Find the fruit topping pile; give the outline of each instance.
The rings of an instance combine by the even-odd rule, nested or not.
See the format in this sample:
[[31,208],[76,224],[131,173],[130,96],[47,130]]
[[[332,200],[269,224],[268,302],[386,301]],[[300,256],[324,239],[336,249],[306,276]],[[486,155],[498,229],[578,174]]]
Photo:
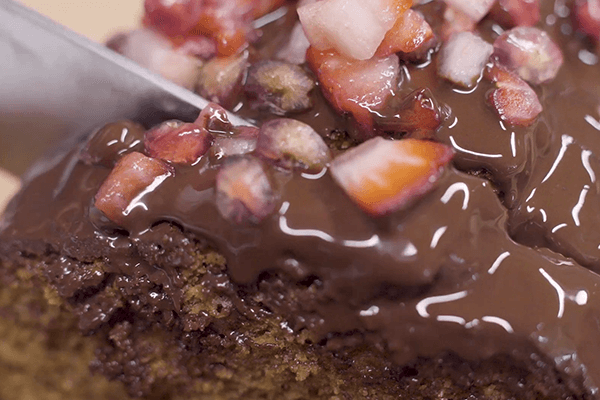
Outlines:
[[[120,143],[116,152],[106,150],[100,155],[88,149],[81,154],[85,162],[115,167],[96,198],[96,207],[115,223],[120,223],[134,202],[160,180],[167,180],[178,174],[178,170],[200,165],[215,172],[215,196],[221,216],[236,223],[258,223],[276,210],[281,181],[277,174],[330,174],[343,191],[368,215],[380,216],[404,209],[430,190],[454,155],[453,147],[437,142],[436,132],[452,117],[452,108],[436,100],[433,88],[409,86],[411,68],[433,71],[432,85],[444,85],[458,92],[475,93],[472,100],[487,104],[489,114],[508,125],[527,127],[535,123],[543,108],[537,93],[559,73],[564,56],[549,34],[534,26],[540,22],[540,0],[447,0],[412,4],[412,0],[259,0],[145,0],[144,29],[116,36],[108,45],[150,69],[214,102],[194,122],[168,121],[140,134],[141,128],[134,129],[142,139]],[[574,7],[575,27],[593,39],[598,39],[600,28],[600,1],[577,0]],[[319,118],[330,114],[342,122],[325,133],[313,127],[307,115]],[[259,126],[234,127],[228,122],[226,110],[239,112]],[[491,38],[478,28],[487,21],[495,24]],[[332,145],[332,137],[346,137],[343,146]],[[424,12],[426,4],[436,4],[438,12]],[[484,94],[475,91],[481,84],[490,89]],[[349,143],[357,146],[339,154]],[[102,130],[92,140],[101,141]],[[266,27],[275,24],[275,34]]]

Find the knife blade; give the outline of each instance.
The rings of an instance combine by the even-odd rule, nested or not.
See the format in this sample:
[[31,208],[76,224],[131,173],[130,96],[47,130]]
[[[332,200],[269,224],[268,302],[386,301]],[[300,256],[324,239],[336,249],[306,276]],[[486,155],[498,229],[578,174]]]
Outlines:
[[[165,119],[193,120],[208,101],[181,87],[168,81],[107,48],[88,39],[12,0],[1,0],[0,5],[0,166],[20,175],[35,159],[67,137],[85,133],[107,122],[125,118],[137,121],[148,127]],[[230,120],[238,126],[252,124],[230,113]]]

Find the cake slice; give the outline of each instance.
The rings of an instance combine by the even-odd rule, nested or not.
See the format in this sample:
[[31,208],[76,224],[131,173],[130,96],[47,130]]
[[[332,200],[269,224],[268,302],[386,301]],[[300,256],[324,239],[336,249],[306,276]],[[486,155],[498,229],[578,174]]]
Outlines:
[[[92,346],[91,372],[122,383],[120,389],[93,380],[98,397],[123,389],[130,398],[163,399],[455,399],[594,399],[600,384],[600,300],[597,252],[596,174],[600,97],[589,87],[600,80],[588,31],[560,7],[541,5],[539,28],[512,27],[532,5],[516,2],[507,10],[511,23],[493,20],[505,3],[426,2],[409,8],[409,2],[381,0],[368,5],[353,1],[324,0],[298,3],[298,14],[309,44],[304,65],[274,59],[282,48],[307,45],[286,40],[298,37],[296,14],[279,8],[271,26],[254,20],[281,5],[279,1],[236,2],[238,9],[191,1],[170,4],[148,1],[147,27],[155,32],[123,36],[111,45],[127,54],[138,38],[160,37],[160,53],[187,60],[181,70],[169,63],[169,73],[198,74],[196,90],[224,104],[211,104],[193,121],[166,121],[154,127],[131,121],[112,122],[35,168],[2,219],[0,235],[0,273],[6,321],[26,329],[19,309],[39,309],[38,327],[44,336],[70,331],[56,346],[70,352],[69,343],[81,343],[81,362],[87,362]],[[357,23],[358,42],[331,21],[337,14]],[[233,126],[223,106],[233,108],[257,126]],[[359,18],[366,11],[372,25]]]

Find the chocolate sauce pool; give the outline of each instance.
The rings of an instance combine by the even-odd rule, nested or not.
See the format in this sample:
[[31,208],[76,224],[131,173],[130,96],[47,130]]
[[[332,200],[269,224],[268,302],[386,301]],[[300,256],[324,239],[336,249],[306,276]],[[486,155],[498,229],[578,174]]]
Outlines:
[[[303,307],[319,317],[310,320],[301,315],[288,316],[295,328],[307,328],[322,338],[351,331],[367,332],[385,344],[391,357],[400,364],[421,356],[432,356],[450,350],[468,359],[481,359],[501,352],[528,359],[532,346],[554,360],[557,367],[573,378],[581,378],[589,391],[597,397],[600,384],[600,278],[595,271],[600,271],[600,187],[598,183],[600,146],[600,70],[596,56],[571,31],[570,21],[558,1],[553,10],[546,10],[541,23],[561,45],[566,61],[555,81],[536,88],[545,109],[533,127],[515,129],[502,123],[484,101],[489,86],[484,81],[467,94],[436,78],[434,65],[407,68],[398,96],[428,86],[439,103],[447,105],[452,112],[436,136],[456,149],[455,165],[447,170],[435,188],[410,208],[379,219],[370,218],[357,208],[327,174],[313,175],[276,171],[280,200],[276,212],[254,227],[233,225],[220,217],[214,202],[214,181],[218,165],[206,158],[192,167],[177,167],[176,173],[134,205],[123,227],[126,232],[113,230],[92,206],[94,196],[111,169],[101,165],[87,165],[79,160],[79,148],[40,167],[8,210],[3,224],[2,241],[40,255],[50,248],[74,259],[91,262],[105,256],[112,272],[128,275],[158,272],[138,260],[131,244],[153,239],[151,227],[166,220],[211,241],[227,258],[229,275],[240,285],[253,285],[264,272],[281,271],[300,281],[314,276],[323,282],[325,298]],[[161,307],[179,312],[181,278],[172,271],[162,271],[162,288],[172,301],[161,302]],[[299,118],[322,124],[314,127],[321,133],[346,123],[321,107],[319,118],[311,119],[310,113]],[[485,21],[482,32],[492,41],[498,27]],[[65,293],[75,293],[75,286],[62,288]],[[123,126],[114,124],[115,136]]]

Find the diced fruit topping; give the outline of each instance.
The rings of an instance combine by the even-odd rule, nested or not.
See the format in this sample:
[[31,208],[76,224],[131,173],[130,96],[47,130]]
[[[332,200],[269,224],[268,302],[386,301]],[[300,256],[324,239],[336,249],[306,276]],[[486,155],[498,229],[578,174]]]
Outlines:
[[399,52],[396,54],[399,56],[400,60],[411,63],[429,65],[431,61],[433,54],[437,52],[441,44],[440,38],[434,34],[430,37],[417,48],[409,53]]
[[171,167],[163,161],[149,157],[137,152],[133,152],[125,155],[119,160],[107,178],[101,186],[95,198],[95,207],[101,211],[113,222],[117,224],[122,224],[124,219],[129,212],[129,208],[133,201],[141,194],[159,184],[174,173]]
[[553,79],[557,74],[563,62],[563,57],[562,52],[549,36],[546,32],[534,27],[529,27],[524,26],[517,27],[505,32],[497,38],[494,44],[494,56],[500,63],[509,69],[516,71],[519,76],[526,81],[533,84],[540,84]]
[[224,218],[237,224],[252,223],[257,223],[273,212],[276,204],[276,197],[273,187],[262,162],[258,159],[248,155],[243,156],[235,156],[226,158],[218,173],[216,180],[216,204],[220,213]]
[[574,13],[577,25],[579,29],[592,38],[596,40],[600,40],[600,0],[575,0]]
[[198,79],[201,65],[200,61],[195,58],[176,51],[170,41],[156,33],[147,29],[142,29],[130,33],[121,45],[122,54],[148,69],[161,75],[167,79],[188,89],[193,89]]
[[331,154],[328,147],[320,136],[308,125],[292,119],[276,119],[263,124],[259,133],[256,151],[258,155],[280,167],[287,169],[301,169],[308,170],[312,172],[318,172],[326,167],[331,158]]
[[241,54],[228,57],[220,57],[214,58],[204,64],[198,82],[197,90],[199,94],[209,100],[220,104],[227,108],[233,107],[237,101],[237,97],[241,91],[244,75],[248,66],[248,54],[245,52]]
[[376,55],[380,57],[385,57],[391,54],[399,52],[409,53],[416,50],[427,41],[433,37],[433,32],[431,27],[425,20],[422,14],[416,11],[409,10],[397,19],[394,25],[386,34],[382,42],[377,50]]
[[506,26],[512,27],[517,26],[534,26],[540,19],[540,12],[541,0],[499,0],[494,6],[492,13],[494,20]]
[[[408,133],[408,137],[423,138],[432,138],[434,133],[439,127],[442,121],[442,117],[438,105],[431,92],[428,88],[415,90],[402,100],[399,105],[388,104],[387,109],[391,111],[386,116],[377,118],[376,122],[379,127],[386,132],[401,133]],[[393,100],[397,99],[394,96]]]
[[279,115],[306,110],[312,106],[312,102],[309,93],[315,86],[315,82],[300,66],[280,61],[265,60],[254,64],[250,67],[247,80],[245,87],[246,92],[252,97],[256,99],[255,106],[260,109],[265,109]]
[[299,17],[311,46],[320,51],[325,51],[331,49],[348,58],[360,60],[370,59],[375,53],[386,33],[392,27],[399,16],[410,7],[410,1],[400,0],[325,0],[305,5],[298,8]]
[[381,109],[388,98],[398,86],[400,71],[398,56],[394,55],[384,58],[378,58],[362,61],[350,60],[332,52],[321,52],[310,47],[307,53],[307,62],[318,78],[324,95],[337,111],[352,114],[360,129],[360,135],[362,140],[373,136],[373,113]]
[[165,34],[173,37],[183,35],[193,29],[202,15],[204,6],[202,0],[176,0],[172,1],[164,0],[145,0],[145,14],[147,22],[157,29]]
[[186,36],[182,43],[177,47],[177,51],[184,54],[199,58],[205,60],[212,58],[216,55],[216,46],[214,41],[204,36],[196,35]]
[[492,90],[488,95],[488,101],[494,108],[501,119],[513,125],[529,126],[533,123],[537,116],[542,110],[542,106],[535,91],[523,80],[515,73],[497,65],[493,65],[486,70],[486,78],[495,83],[496,89]]
[[332,161],[330,169],[334,179],[357,205],[367,213],[373,216],[381,216],[404,208],[434,187],[435,183],[441,175],[444,168],[452,159],[453,151],[450,147],[436,142],[413,139],[407,139],[396,141],[392,141],[377,137],[370,140],[346,152]]
[[438,62],[438,74],[443,77],[459,85],[469,88],[474,86],[477,82],[489,58],[493,51],[493,46],[471,32],[461,32],[455,34],[447,41],[443,45],[440,51]]
[[472,32],[475,28],[476,24],[471,18],[460,11],[456,10],[451,7],[446,7],[443,14],[443,22],[440,35],[443,41],[450,39],[454,34],[462,32]]
[[212,142],[212,136],[204,129],[199,125],[172,120],[163,123],[149,130],[145,133],[144,142],[147,153],[152,157],[178,164],[190,165],[194,163],[209,150]]
[[218,1],[212,0],[145,0],[145,23],[171,37],[176,38],[189,34],[202,34],[212,39],[220,56],[226,56],[233,55],[243,48],[256,36],[252,27],[252,21],[284,3],[284,0],[261,0],[257,1],[239,0]]
[[85,163],[103,165],[112,168],[114,165],[124,154],[135,151],[142,152],[144,147],[143,140],[144,133],[146,129],[141,125],[130,121],[121,121],[112,123],[106,125],[94,133],[81,153],[80,157]]
[[230,122],[225,109],[216,103],[209,103],[202,110],[194,123],[211,133],[216,134],[231,134],[234,130],[233,124]]
[[306,52],[310,44],[303,29],[301,24],[297,23],[292,30],[289,40],[277,53],[277,58],[293,64],[303,64],[306,60]]
[[490,10],[494,4],[496,0],[444,0],[447,4],[451,8],[464,14],[475,23],[478,23]]
[[235,155],[241,155],[253,152],[256,148],[259,129],[254,127],[244,126],[236,128],[235,134],[231,136],[219,136],[215,138],[211,150],[212,156],[217,160]]

